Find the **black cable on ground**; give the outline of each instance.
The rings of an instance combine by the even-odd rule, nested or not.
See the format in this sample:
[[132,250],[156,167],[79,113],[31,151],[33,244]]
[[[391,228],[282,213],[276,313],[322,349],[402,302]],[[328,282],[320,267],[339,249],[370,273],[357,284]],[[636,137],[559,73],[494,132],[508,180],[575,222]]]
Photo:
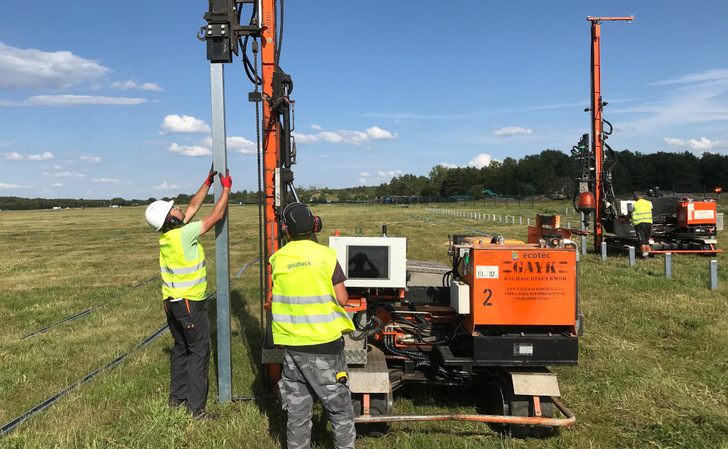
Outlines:
[[[110,303],[106,302],[69,317],[43,328],[26,335],[20,338],[22,340],[33,337],[39,334],[44,333],[53,328],[59,325],[76,319],[86,315]],[[157,279],[162,276],[157,276],[134,286],[129,289],[124,291],[118,295],[116,295],[120,297],[126,294],[132,290],[142,286]]]
[[159,329],[136,346],[131,351],[120,356],[110,362],[103,367],[89,374],[63,390],[47,399],[14,419],[0,428],[0,439],[12,431],[19,425],[37,413],[45,409],[80,385],[88,382],[99,374],[114,367],[123,361],[131,353],[149,344],[166,330],[169,327],[166,324]]
[[[19,425],[37,413],[44,410],[80,385],[88,382],[95,377],[103,372],[112,368],[119,364],[133,352],[144,347],[159,337],[168,327],[167,323],[136,346],[130,351],[118,357],[102,367],[84,377],[63,390],[47,399],[4,425],[0,429],[0,440]],[[237,279],[244,271],[249,266],[259,262],[259,258],[247,264],[245,264],[234,278],[230,280],[230,284]],[[258,399],[258,397],[237,397],[236,401],[245,401]],[[213,297],[217,294],[217,290],[205,298],[208,299]]]

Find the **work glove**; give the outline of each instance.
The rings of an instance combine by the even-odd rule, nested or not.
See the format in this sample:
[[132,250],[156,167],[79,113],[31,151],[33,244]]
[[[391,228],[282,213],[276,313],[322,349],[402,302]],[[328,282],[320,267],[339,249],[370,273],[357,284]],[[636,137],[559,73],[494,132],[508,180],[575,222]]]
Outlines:
[[222,174],[219,175],[223,188],[226,188],[231,189],[232,184],[232,180],[228,170],[226,178],[225,176],[224,178]]
[[214,178],[215,176],[218,172],[211,169],[206,180],[205,180],[204,184],[208,186],[208,187],[212,185],[214,181]]

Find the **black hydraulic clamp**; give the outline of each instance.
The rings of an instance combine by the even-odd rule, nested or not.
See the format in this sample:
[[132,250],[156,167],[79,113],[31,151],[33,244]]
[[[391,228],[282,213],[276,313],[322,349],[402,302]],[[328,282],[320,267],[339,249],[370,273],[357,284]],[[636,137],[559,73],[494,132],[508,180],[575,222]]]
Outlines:
[[207,41],[207,59],[213,63],[232,63],[232,54],[238,55],[238,41],[241,36],[259,36],[261,31],[260,21],[247,25],[240,25],[237,5],[244,3],[254,3],[259,12],[259,1],[255,0],[209,0],[209,11],[205,13],[203,17],[207,21],[207,25],[200,28],[200,32],[197,37],[202,41]]

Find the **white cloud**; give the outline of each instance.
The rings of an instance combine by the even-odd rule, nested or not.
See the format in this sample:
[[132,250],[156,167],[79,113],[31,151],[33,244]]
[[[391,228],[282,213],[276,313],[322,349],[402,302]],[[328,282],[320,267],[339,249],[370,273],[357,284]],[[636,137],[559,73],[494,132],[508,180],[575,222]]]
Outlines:
[[364,145],[374,140],[390,140],[398,138],[398,134],[389,132],[377,127],[368,128],[365,132],[347,130],[327,131],[323,131],[320,126],[316,125],[311,127],[317,130],[322,130],[319,133],[310,135],[294,133],[297,143],[302,145],[320,142],[326,142],[340,144],[346,144],[360,146]]
[[0,43],[0,89],[6,90],[23,88],[40,89],[65,89],[86,82],[95,80],[110,72],[110,69],[100,65],[96,62],[79,57],[67,51],[47,52],[35,49],[21,49]]
[[80,158],[80,160],[87,162],[97,163],[101,161],[103,159],[100,157],[96,156],[82,155]]
[[503,136],[526,135],[533,134],[532,130],[520,127],[509,126],[511,127],[506,127],[496,130],[492,131],[492,134],[496,136]]
[[0,100],[0,106],[46,106],[59,107],[88,105],[101,105],[124,106],[140,104],[148,101],[142,98],[109,97],[101,96],[75,95],[37,95],[29,98],[21,102],[17,102],[4,100]]
[[17,184],[1,183],[0,184],[0,189],[17,189],[22,188],[22,186]]
[[105,178],[96,178],[98,179],[93,179],[93,182],[100,183],[119,183],[120,181],[119,179]]
[[689,147],[695,150],[705,151],[722,148],[728,148],[728,141],[712,141],[703,136],[699,140],[693,139],[686,141],[674,138],[664,138],[665,143],[669,146],[682,147]]
[[158,190],[177,189],[180,187],[174,184],[169,184],[165,181],[160,185],[152,187],[153,189]]
[[357,178],[356,182],[360,184],[364,184],[373,185],[390,182],[392,178],[403,175],[405,173],[401,170],[380,170],[376,172],[376,176],[372,176],[369,172],[361,172]]
[[[174,143],[169,147],[169,151],[180,154],[184,156],[196,157],[203,156],[208,156],[213,154],[212,147],[212,137],[209,136],[201,140],[198,145],[185,146]],[[226,146],[228,151],[243,154],[256,154],[256,144],[250,140],[237,136],[231,136],[226,139]]]
[[253,142],[242,137],[233,136],[226,139],[227,149],[230,151],[237,152],[243,154],[256,154],[257,152],[256,144]]
[[61,187],[65,186],[61,183],[55,183],[50,185],[52,186],[50,187]]
[[491,161],[491,156],[486,154],[480,154],[477,156],[472,160],[468,163],[468,166],[474,167],[479,169],[490,165]]
[[23,156],[20,154],[16,152],[10,152],[12,153],[7,153],[4,155],[5,159],[10,160],[18,161],[23,159]]
[[204,133],[211,132],[210,127],[203,121],[194,117],[185,115],[181,116],[174,114],[165,117],[161,125],[162,131],[159,133],[165,135],[176,133]]
[[728,121],[728,109],[725,105],[725,96],[728,92],[728,70],[709,70],[704,72],[692,73],[668,80],[655,82],[651,86],[667,86],[672,89],[664,94],[665,99],[661,101],[639,105],[634,107],[611,111],[611,113],[628,113],[635,114],[637,118],[630,123],[622,123],[619,128],[626,129],[632,129],[642,132],[668,127],[673,128],[680,125],[722,121]]
[[169,151],[180,154],[184,156],[195,157],[207,156],[212,155],[212,151],[210,148],[202,146],[181,146],[176,143],[174,143],[169,147]]
[[397,138],[397,134],[386,131],[378,127],[374,126],[366,130],[367,137],[374,140],[392,140]]
[[664,138],[665,143],[669,146],[675,146],[682,147],[686,145],[685,141],[681,140],[682,139],[670,138]]
[[381,177],[392,178],[401,175],[405,173],[401,170],[392,170],[390,171],[378,171],[378,175]]
[[450,168],[450,169],[454,168],[458,168],[458,165],[454,164],[446,163],[441,163],[437,165],[444,167],[445,168]]
[[311,128],[318,131],[322,131],[324,129],[319,125],[314,124],[310,126],[312,127]]
[[43,154],[39,154],[31,155],[28,156],[28,160],[38,161],[42,160],[46,160],[53,159],[54,157],[52,153],[48,152],[44,152]]
[[132,90],[134,89],[152,91],[162,91],[164,90],[155,83],[145,83],[139,84],[134,81],[130,80],[123,82],[115,82],[111,84],[111,89],[122,90]]
[[73,173],[66,171],[62,172],[56,173],[52,176],[63,178],[84,178],[85,176],[84,174],[78,173]]
[[707,81],[721,80],[728,79],[728,70],[722,69],[714,69],[703,72],[688,74],[675,78],[652,83],[649,85],[656,86],[665,85],[684,84],[697,83]]

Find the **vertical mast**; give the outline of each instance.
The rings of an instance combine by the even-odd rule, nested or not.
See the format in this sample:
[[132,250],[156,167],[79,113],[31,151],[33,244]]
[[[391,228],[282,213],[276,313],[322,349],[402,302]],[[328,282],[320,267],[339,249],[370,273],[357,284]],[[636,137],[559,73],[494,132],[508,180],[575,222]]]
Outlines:
[[264,258],[262,262],[265,269],[265,301],[269,302],[272,294],[271,269],[268,259],[279,247],[277,212],[276,208],[281,205],[281,189],[279,170],[281,157],[280,152],[280,127],[278,117],[273,108],[272,101],[274,97],[274,75],[277,68],[277,54],[276,15],[275,0],[261,0],[260,19],[262,23],[261,39],[262,45],[261,55],[262,69],[262,88],[263,96],[262,107],[263,115],[262,119],[263,137],[263,162],[262,171],[264,203],[263,221],[264,247]]
[[595,212],[594,229],[595,238],[594,242],[596,251],[600,250],[603,237],[602,219],[604,214],[604,188],[603,184],[604,140],[602,114],[603,104],[601,94],[601,72],[600,49],[600,22],[605,21],[632,21],[635,17],[586,17],[591,23],[591,139],[592,150],[595,157],[595,184],[593,188],[596,208]]

